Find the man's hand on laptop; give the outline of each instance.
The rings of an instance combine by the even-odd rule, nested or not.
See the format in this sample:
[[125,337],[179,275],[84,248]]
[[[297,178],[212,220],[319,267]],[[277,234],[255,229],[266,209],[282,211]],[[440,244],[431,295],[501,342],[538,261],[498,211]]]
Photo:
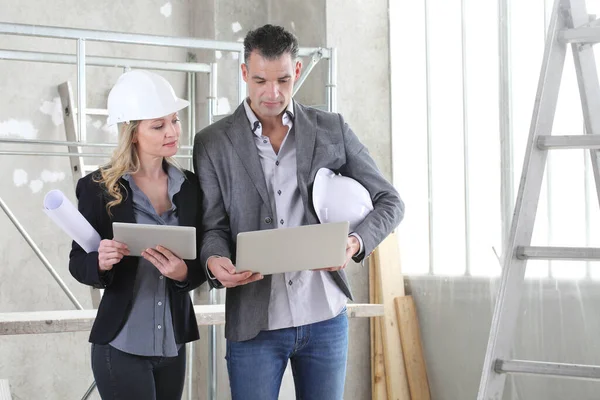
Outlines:
[[360,251],[360,243],[356,236],[349,236],[347,240],[346,253],[346,259],[345,264],[341,266],[331,267],[313,270],[314,271],[335,271],[340,270],[345,268],[347,264],[352,258],[355,255]]
[[235,267],[229,258],[213,256],[208,259],[207,266],[210,272],[215,278],[219,280],[224,287],[229,288],[247,284],[258,280],[263,279],[263,275],[249,271],[237,273]]

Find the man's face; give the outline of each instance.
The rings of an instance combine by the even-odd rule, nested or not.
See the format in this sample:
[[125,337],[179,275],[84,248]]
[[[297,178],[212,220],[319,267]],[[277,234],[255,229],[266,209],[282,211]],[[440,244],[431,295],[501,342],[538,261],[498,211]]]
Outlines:
[[282,114],[286,108],[292,96],[294,83],[299,78],[302,66],[300,61],[294,62],[290,53],[284,53],[279,58],[273,59],[266,59],[258,51],[253,51],[248,59],[247,63],[242,65],[242,73],[244,81],[247,83],[248,92],[253,110],[258,117],[273,117]]

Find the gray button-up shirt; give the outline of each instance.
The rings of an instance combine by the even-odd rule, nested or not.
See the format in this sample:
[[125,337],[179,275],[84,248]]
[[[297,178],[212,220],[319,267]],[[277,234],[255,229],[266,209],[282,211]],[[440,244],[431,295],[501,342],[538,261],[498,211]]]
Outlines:
[[[110,344],[121,351],[142,356],[155,356],[172,357],[177,356],[180,344],[176,344],[173,327],[167,286],[167,281],[157,268],[148,261],[140,256],[138,269],[133,290],[132,307],[127,320],[119,333]],[[130,185],[136,222],[141,224],[180,225],[173,200],[174,195],[179,192],[185,176],[178,168],[168,165],[168,194],[172,205],[170,209],[161,215],[157,214],[149,199],[136,184],[133,178],[128,174],[124,176]]]
[[[347,299],[327,271],[302,271],[293,273],[276,274],[272,276],[271,290],[268,314],[268,329],[270,330],[301,326],[326,320],[337,316],[346,306]],[[293,99],[282,117],[282,121],[289,129],[277,155],[274,150],[268,137],[262,135],[262,126],[246,100],[244,106],[253,131],[267,186],[276,207],[276,222],[278,228],[296,227],[303,224],[304,209],[297,181],[297,174],[295,132],[293,128]]]

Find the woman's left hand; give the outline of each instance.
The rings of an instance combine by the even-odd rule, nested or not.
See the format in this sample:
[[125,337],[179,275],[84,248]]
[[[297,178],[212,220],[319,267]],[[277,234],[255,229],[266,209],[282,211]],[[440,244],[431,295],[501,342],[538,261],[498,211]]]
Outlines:
[[184,261],[176,256],[169,250],[162,246],[158,246],[154,249],[147,249],[141,253],[144,258],[150,262],[165,276],[176,281],[182,282],[186,280],[188,271],[187,266]]

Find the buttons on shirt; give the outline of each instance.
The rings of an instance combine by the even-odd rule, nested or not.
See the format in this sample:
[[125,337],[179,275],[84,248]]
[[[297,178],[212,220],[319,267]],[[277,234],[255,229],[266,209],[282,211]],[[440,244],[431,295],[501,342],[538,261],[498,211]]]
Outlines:
[[264,220],[265,223],[267,224],[271,224],[272,222],[272,218],[270,217],[266,217]]
[[281,218],[280,222],[283,226],[284,223],[284,220],[282,219]]
[[280,162],[278,161],[276,161],[275,165],[276,163],[276,166],[278,166]]
[[289,280],[288,283],[290,286],[293,284],[292,280]]
[[162,329],[162,326],[159,324],[157,327],[159,330]]
[[263,140],[264,145],[265,144],[269,142],[267,140]]
[[162,275],[158,277],[160,278],[159,279],[161,280],[165,277]]
[[281,195],[282,191],[280,190],[278,190],[277,193],[279,195]]
[[158,306],[162,306],[163,302],[162,304],[162,301],[160,301],[156,304],[158,304]]

